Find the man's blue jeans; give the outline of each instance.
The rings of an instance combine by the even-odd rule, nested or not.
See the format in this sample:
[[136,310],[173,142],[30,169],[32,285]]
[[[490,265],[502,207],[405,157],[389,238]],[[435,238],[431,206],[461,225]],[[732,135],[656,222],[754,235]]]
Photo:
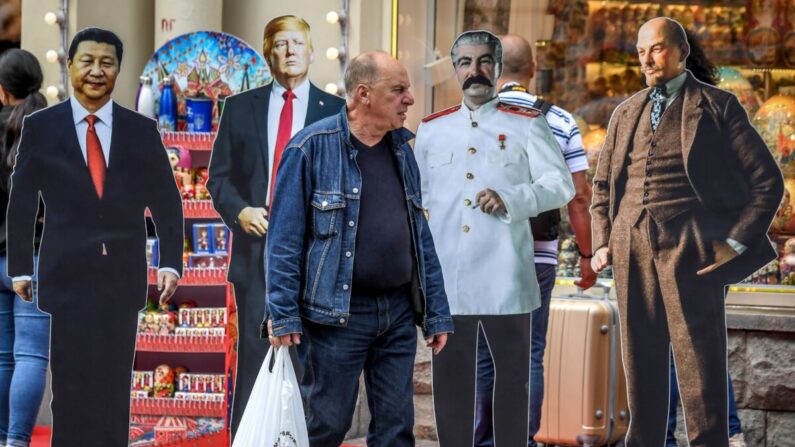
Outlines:
[[50,317],[38,310],[36,302],[32,303],[25,302],[13,292],[11,279],[6,276],[6,256],[0,256],[0,443],[15,447],[29,444],[44,392],[49,352]]
[[[675,435],[677,423],[677,409],[679,406],[679,401],[680,397],[673,357],[671,355],[670,366],[670,389],[669,412],[666,447],[677,447]],[[738,416],[735,396],[730,374],[728,377],[728,400],[729,434],[730,437],[742,432],[741,422]]]
[[311,447],[339,446],[350,427],[358,394],[359,378],[363,370],[371,419],[367,439],[367,447],[414,447],[413,367],[417,344],[417,330],[414,324],[414,316],[409,295],[405,289],[386,294],[367,296],[352,294],[350,304],[350,316],[346,328],[317,324],[303,318],[303,333],[297,353],[304,372],[299,381],[305,408]]
[[[535,268],[540,291],[541,306],[532,313],[531,334],[531,348],[529,412],[529,426],[528,447],[537,445],[532,439],[540,427],[541,412],[544,392],[544,375],[543,361],[546,344],[546,335],[548,323],[551,294],[555,283],[556,273],[556,265],[536,263]],[[477,388],[475,430],[475,447],[489,447],[494,445],[492,418],[492,401],[494,377],[494,368],[489,350],[481,332],[479,336],[478,349]]]

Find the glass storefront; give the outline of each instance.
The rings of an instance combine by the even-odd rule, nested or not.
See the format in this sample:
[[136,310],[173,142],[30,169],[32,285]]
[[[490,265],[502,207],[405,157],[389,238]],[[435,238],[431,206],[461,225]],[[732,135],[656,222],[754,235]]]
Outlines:
[[[605,128],[614,109],[624,99],[643,88],[635,46],[638,27],[653,17],[666,16],[676,19],[700,42],[708,59],[716,66],[720,87],[735,93],[778,160],[785,175],[787,192],[771,229],[771,237],[782,255],[748,280],[754,284],[795,285],[795,205],[789,199],[795,195],[795,25],[795,0],[662,1],[658,2],[599,0],[442,0],[430,1],[396,0],[398,17],[428,17],[420,25],[422,32],[418,33],[416,19],[411,30],[399,23],[397,35],[398,55],[404,50],[414,54],[412,64],[424,52],[426,63],[423,74],[426,86],[420,106],[422,116],[459,103],[461,97],[448,56],[453,39],[463,30],[485,28],[498,34],[509,33],[522,35],[536,47],[537,64],[534,91],[577,116],[592,169],[605,136]],[[559,277],[579,276],[577,248],[570,231],[561,242]]]

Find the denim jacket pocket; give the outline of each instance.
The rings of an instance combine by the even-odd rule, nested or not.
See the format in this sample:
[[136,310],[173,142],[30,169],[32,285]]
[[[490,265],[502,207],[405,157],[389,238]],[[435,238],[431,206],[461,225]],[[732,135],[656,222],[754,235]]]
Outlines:
[[346,206],[345,200],[342,194],[313,193],[311,202],[312,208],[312,218],[314,235],[319,239],[327,239],[338,235],[339,231],[337,228],[337,221],[340,220],[339,214],[343,211]]

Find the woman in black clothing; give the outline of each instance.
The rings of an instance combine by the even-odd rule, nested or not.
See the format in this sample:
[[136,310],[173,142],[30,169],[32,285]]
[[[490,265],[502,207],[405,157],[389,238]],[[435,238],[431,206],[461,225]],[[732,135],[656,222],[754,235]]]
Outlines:
[[0,447],[28,447],[44,391],[49,349],[50,318],[38,309],[34,292],[34,303],[25,302],[13,292],[11,279],[6,276],[6,211],[8,203],[11,173],[24,117],[47,105],[46,99],[39,93],[42,83],[42,71],[37,59],[26,50],[12,49],[0,54],[0,101],[3,105],[0,115]]

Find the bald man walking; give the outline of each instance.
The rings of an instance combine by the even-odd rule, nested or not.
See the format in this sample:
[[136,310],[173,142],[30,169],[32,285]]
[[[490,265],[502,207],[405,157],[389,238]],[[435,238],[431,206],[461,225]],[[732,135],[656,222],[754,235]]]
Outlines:
[[415,324],[421,326],[428,346],[441,353],[453,328],[439,262],[422,205],[418,166],[409,143],[414,134],[402,127],[408,108],[414,102],[406,69],[386,52],[370,52],[358,56],[349,63],[345,75],[347,105],[336,115],[317,122],[300,131],[286,147],[277,176],[267,249],[267,299],[272,322],[269,339],[274,346],[295,344],[303,371],[300,380],[311,447],[339,446],[350,427],[358,394],[359,378],[363,370],[372,419],[366,443],[371,447],[414,447],[413,372],[417,332]]

